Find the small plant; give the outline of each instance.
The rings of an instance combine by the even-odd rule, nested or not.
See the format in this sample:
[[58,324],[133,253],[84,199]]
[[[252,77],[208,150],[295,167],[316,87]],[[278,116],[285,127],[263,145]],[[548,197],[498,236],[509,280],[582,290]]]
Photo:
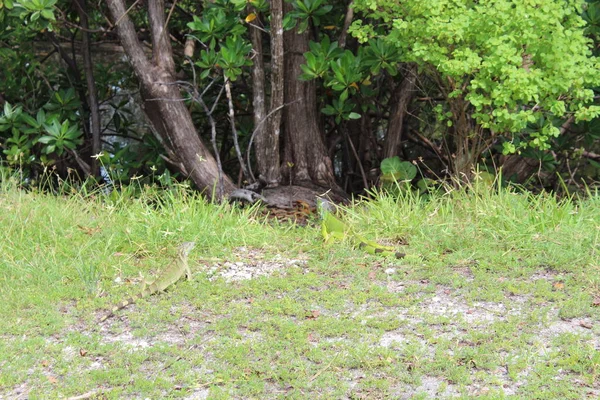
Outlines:
[[382,175],[381,180],[387,182],[403,181],[405,182],[410,181],[416,177],[417,173],[417,167],[410,162],[406,161],[401,161],[398,156],[387,158],[381,162],[381,169]]
[[331,5],[323,5],[323,0],[297,0],[293,2],[294,10],[286,14],[283,23],[284,29],[288,30],[293,28],[299,20],[298,33],[302,33],[308,29],[311,19],[314,26],[320,26],[320,18],[321,18],[332,10],[333,6]]
[[82,134],[77,125],[71,127],[68,119],[61,123],[54,119],[49,125],[45,125],[46,135],[42,136],[37,141],[46,145],[43,150],[47,154],[55,152],[59,155],[61,155],[67,150],[74,150],[78,145],[82,143]]
[[94,264],[90,263],[86,263],[82,262],[77,265],[76,268],[79,275],[84,284],[85,289],[88,294],[92,295],[96,294],[98,290],[98,286],[100,275],[98,268]]

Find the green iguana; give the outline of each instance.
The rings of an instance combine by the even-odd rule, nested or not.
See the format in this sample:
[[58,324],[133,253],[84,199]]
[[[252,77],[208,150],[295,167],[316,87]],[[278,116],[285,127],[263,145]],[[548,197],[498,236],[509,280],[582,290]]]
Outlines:
[[357,244],[357,246],[370,254],[376,254],[386,256],[394,255],[397,258],[405,257],[405,253],[396,252],[393,247],[382,245],[374,241],[367,239],[352,231],[349,226],[339,219],[334,215],[335,207],[330,201],[321,198],[317,198],[317,206],[321,220],[321,231],[326,243],[330,243],[334,240],[342,240],[348,238]]
[[179,280],[185,275],[189,281],[191,277],[191,271],[187,259],[189,254],[195,246],[195,242],[185,242],[180,246],[177,257],[154,282],[147,286],[144,283],[144,287],[140,293],[121,302],[114,307],[113,307],[111,311],[100,319],[99,322],[103,322],[114,315],[115,312],[133,303],[138,299],[147,297],[154,294],[164,291],[170,286]]

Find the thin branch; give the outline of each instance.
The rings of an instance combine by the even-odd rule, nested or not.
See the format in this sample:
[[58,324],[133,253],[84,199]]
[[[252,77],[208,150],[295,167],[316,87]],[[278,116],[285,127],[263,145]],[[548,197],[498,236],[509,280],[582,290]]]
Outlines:
[[[448,165],[448,159],[435,144],[425,137],[416,131],[410,130],[406,132],[407,136],[412,137],[416,142],[426,146],[430,148],[444,164]],[[415,138],[418,139],[419,140],[415,140]]]
[[[217,199],[221,200],[223,193],[224,189],[223,182],[223,174],[222,165],[216,139],[217,135],[216,128],[216,124],[212,116],[212,112],[214,109],[214,104],[212,109],[210,111],[200,96],[197,101],[200,103],[204,110],[211,126],[211,142],[217,163],[218,167],[218,175],[219,187],[217,193]],[[217,105],[218,98],[215,102]],[[221,92],[222,94],[223,89],[222,87]]]
[[597,154],[592,152],[586,151],[584,151],[581,153],[582,157],[583,157],[594,160],[600,160],[600,154]]
[[249,23],[247,23],[248,25],[253,27],[266,33],[270,33],[267,30],[255,24]]
[[74,157],[77,163],[80,167],[86,176],[92,176],[91,170],[91,166],[88,164],[83,160],[81,158],[77,153],[75,150],[69,149],[65,149]]
[[280,106],[270,112],[256,125],[251,135],[248,146],[247,151],[247,162],[249,170],[250,175],[252,180],[256,180],[253,174],[250,161],[250,154],[254,138],[257,133],[262,125],[275,113],[287,106],[296,102],[300,101],[299,99],[289,103]]
[[353,8],[353,0],[351,0],[348,5],[347,11],[345,17],[343,26],[338,41],[338,46],[341,48],[345,48],[348,30],[353,18],[354,11]]
[[362,163],[357,151],[350,137],[346,131],[344,129],[344,133],[349,144],[353,154],[356,159],[358,166],[360,170],[365,190],[368,189],[368,183],[366,174],[362,165]]
[[224,87],[221,87],[221,89],[215,100],[215,101],[211,109],[210,110],[210,114],[212,115],[216,107],[217,106],[221,96],[222,96],[224,89]]
[[121,15],[113,25],[116,26],[120,23],[123,18],[127,16],[130,11],[140,2],[140,0],[136,0],[125,12]]
[[175,0],[172,5],[169,11],[169,13],[166,20],[165,25],[167,27],[170,20],[172,13],[177,3],[177,0]]
[[229,114],[230,123],[232,132],[232,136],[237,157],[244,176],[249,179],[250,177],[246,168],[241,152],[239,145],[238,138],[238,134],[235,125],[235,116],[232,98],[230,80],[225,76],[225,87],[226,95],[228,100]]
[[208,118],[211,129],[211,142],[215,156],[218,172],[218,184],[216,196],[219,201],[221,201],[224,191],[224,175],[218,147],[216,140],[217,133],[216,130],[216,124],[212,115],[215,108],[219,101],[225,87],[222,87],[211,109],[209,110],[203,99],[203,96],[214,83],[217,80],[213,79],[200,95],[197,95],[196,73],[191,59],[189,57],[188,60],[192,66],[193,85],[192,88],[195,94],[191,95],[193,100],[200,104]]
[[53,55],[58,52],[56,48],[52,48],[54,49],[51,51],[38,62],[41,64],[42,64]]

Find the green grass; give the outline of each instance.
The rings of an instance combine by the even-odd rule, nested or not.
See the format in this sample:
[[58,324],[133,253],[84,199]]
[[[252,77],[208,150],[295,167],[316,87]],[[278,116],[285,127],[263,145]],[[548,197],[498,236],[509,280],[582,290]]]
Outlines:
[[[325,247],[317,228],[268,223],[252,211],[212,205],[182,189],[160,194],[148,188],[137,198],[124,194],[108,199],[103,195],[53,196],[19,191],[4,185],[0,199],[0,399],[25,395],[32,399],[63,398],[93,392],[97,398],[208,398],[212,399],[317,398],[381,399],[394,398],[580,399],[600,397],[600,307],[594,306],[600,295],[600,197],[574,201],[500,191],[457,191],[426,200],[409,195],[396,199],[384,196],[349,210],[344,219],[366,237],[389,243],[407,242],[404,260],[384,259],[366,255],[344,243]],[[120,311],[103,325],[96,322],[114,303],[140,290],[141,275],[151,278],[170,262],[180,242],[194,240],[198,245],[189,258],[194,279],[177,283],[172,289]],[[269,274],[249,280],[227,281],[220,274],[230,266],[269,269]]]

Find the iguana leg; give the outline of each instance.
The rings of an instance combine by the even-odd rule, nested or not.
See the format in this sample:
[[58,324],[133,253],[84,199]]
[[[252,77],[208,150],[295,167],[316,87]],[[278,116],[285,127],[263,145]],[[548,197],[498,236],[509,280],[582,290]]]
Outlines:
[[329,243],[330,241],[330,236],[328,231],[327,228],[323,222],[321,225],[321,232],[325,243]]
[[189,266],[189,264],[188,266],[186,262],[186,270],[185,274],[188,281],[191,280],[192,275],[191,270]]
[[391,250],[387,250],[380,247],[375,247],[369,244],[364,242],[360,242],[359,247],[369,254],[374,255],[381,255],[387,257],[392,255],[399,259],[405,257],[406,255],[405,253],[397,252]]
[[145,292],[146,288],[152,283],[149,283],[145,277],[142,280],[142,287],[141,292]]

